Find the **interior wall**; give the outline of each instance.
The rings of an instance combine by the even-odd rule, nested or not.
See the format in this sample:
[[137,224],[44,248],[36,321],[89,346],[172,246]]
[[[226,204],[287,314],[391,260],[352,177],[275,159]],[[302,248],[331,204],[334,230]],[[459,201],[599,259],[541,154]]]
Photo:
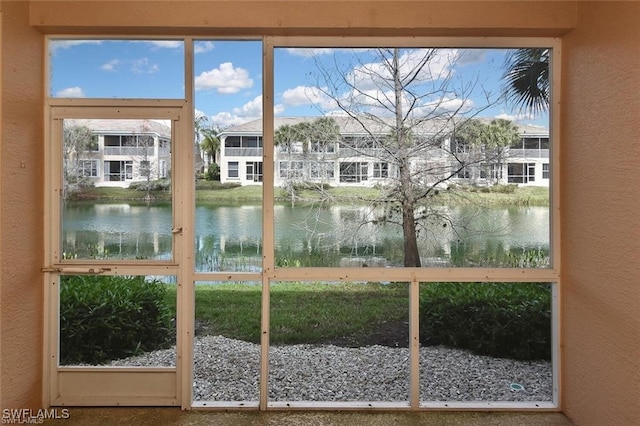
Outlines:
[[0,408],[37,408],[41,406],[42,383],[42,370],[43,290],[41,269],[43,256],[43,96],[43,39],[41,34],[29,25],[29,4],[25,2],[2,2],[1,49],[1,65],[2,71],[0,84],[1,98],[0,157],[0,330],[2,341],[0,352]]
[[562,237],[563,377],[563,409],[577,424],[610,425],[636,425],[640,418],[640,223],[637,217],[640,210],[640,48],[640,2],[579,2],[577,29],[564,38],[562,133]]
[[110,34],[168,32],[202,33],[207,31],[294,34],[384,34],[399,33],[421,35],[457,34],[514,35],[566,35],[563,40],[562,168],[563,260],[563,410],[579,424],[628,424],[640,417],[640,312],[639,229],[635,215],[639,206],[638,145],[640,68],[639,4],[610,2],[596,3],[568,2],[411,2],[377,1],[366,2],[346,0],[320,6],[325,2],[279,1],[239,1],[231,2],[143,2],[2,2],[1,53],[0,208],[0,371],[0,408],[34,408],[40,406],[42,375],[42,296],[43,198],[42,117],[44,64],[42,31]]

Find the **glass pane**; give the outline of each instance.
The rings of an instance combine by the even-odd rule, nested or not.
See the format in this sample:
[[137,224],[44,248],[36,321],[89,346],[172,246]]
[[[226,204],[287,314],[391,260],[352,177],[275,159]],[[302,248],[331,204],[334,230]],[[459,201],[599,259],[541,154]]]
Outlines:
[[66,275],[60,277],[60,296],[59,309],[60,345],[59,366],[85,365],[94,366],[137,366],[144,367],[176,365],[176,282],[175,276],[120,276],[98,275]]
[[[257,41],[199,40],[194,43],[195,59],[195,77],[194,81],[196,112],[195,133],[196,217],[196,270],[201,271],[233,271],[256,272],[262,270],[262,193],[263,169],[262,126],[262,43]],[[246,129],[241,136],[227,138],[226,129],[240,124]]]
[[[549,175],[543,176],[543,164],[549,162],[549,147],[538,142],[549,137],[548,113],[518,114],[519,107],[502,97],[507,58],[518,49],[478,49],[381,48],[364,49],[337,48],[275,49],[275,179],[277,203],[275,207],[276,261],[279,266],[315,266],[536,267],[549,267]],[[242,137],[249,124],[245,123],[224,130],[228,139]],[[222,164],[235,160],[221,155]],[[522,141],[536,140],[535,150],[531,144]]]
[[121,259],[172,260],[172,242],[171,141],[171,122],[148,119],[64,119],[63,127],[62,226],[62,250],[64,258],[105,260]]
[[421,283],[420,288],[420,379],[421,401],[467,401],[483,402],[506,401],[553,401],[553,377],[551,359],[552,344],[551,339],[551,283]]
[[408,319],[409,307],[408,285],[404,283],[385,284],[375,283],[342,283],[320,282],[314,283],[278,282],[271,285],[269,369],[269,401],[382,401],[409,402],[409,384]]
[[50,96],[64,98],[163,98],[184,99],[184,43],[180,40],[117,40],[83,39],[58,39],[49,41],[49,55],[51,64],[50,77]]
[[193,400],[198,402],[215,401],[258,401],[260,356],[261,286],[259,282],[195,282],[195,324]]

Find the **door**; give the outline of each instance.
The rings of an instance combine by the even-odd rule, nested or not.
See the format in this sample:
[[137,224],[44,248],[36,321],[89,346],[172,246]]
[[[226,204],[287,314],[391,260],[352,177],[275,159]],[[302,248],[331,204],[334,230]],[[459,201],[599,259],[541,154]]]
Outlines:
[[[49,376],[45,397],[49,405],[181,405],[181,359],[178,355],[182,344],[180,301],[183,297],[184,215],[181,210],[183,190],[176,190],[176,182],[190,180],[183,177],[192,171],[193,156],[186,111],[180,102],[172,101],[81,101],[55,100],[49,104],[48,137],[45,155],[49,158],[46,185],[46,236],[45,252],[46,318],[45,337],[48,356],[45,367]],[[114,151],[108,142],[115,137],[145,140],[145,145]],[[106,169],[91,173],[85,173],[87,160]],[[157,178],[164,169],[171,178]],[[171,149],[158,149],[168,141]],[[114,173],[114,165],[121,169]],[[143,356],[154,352],[154,357]],[[110,201],[101,201],[107,195]]]

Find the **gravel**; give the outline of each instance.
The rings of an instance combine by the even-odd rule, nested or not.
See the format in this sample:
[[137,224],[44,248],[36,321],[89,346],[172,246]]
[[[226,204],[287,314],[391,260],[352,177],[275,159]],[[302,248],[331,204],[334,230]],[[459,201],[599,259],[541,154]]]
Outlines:
[[[269,401],[409,401],[409,350],[405,348],[375,346],[348,348],[329,345],[288,345],[271,347],[269,354]],[[549,361],[518,361],[476,355],[466,351],[443,347],[422,347],[420,351],[420,401],[552,401],[552,370]],[[194,401],[258,401],[260,345],[218,336],[196,336],[194,343]],[[175,366],[175,348],[151,352],[140,356],[113,361],[110,365],[125,366]]]

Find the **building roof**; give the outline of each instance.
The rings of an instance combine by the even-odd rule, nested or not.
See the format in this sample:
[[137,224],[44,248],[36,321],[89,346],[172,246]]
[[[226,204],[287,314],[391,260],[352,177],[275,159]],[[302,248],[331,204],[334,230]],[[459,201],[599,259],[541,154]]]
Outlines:
[[[385,118],[380,121],[367,118],[363,118],[359,121],[351,117],[345,116],[329,116],[334,119],[340,128],[340,132],[344,135],[361,135],[370,133],[375,134],[386,134],[393,125],[393,118]],[[232,134],[262,135],[262,118],[258,118],[239,125],[228,128],[220,132],[220,136],[226,136]],[[419,123],[415,127],[421,129],[424,134],[435,134],[439,133],[451,124],[444,121],[434,119],[430,119]],[[277,129],[282,126],[287,125],[294,125],[305,122],[311,122],[323,117],[312,116],[314,117],[274,117],[274,128]],[[525,125],[516,123],[522,134],[541,135],[548,135],[548,129],[541,126],[527,124]],[[494,118],[480,118],[481,121],[488,123]],[[365,131],[363,126],[369,131]]]
[[77,126],[86,126],[95,133],[104,134],[147,134],[151,133],[156,134],[160,137],[171,139],[171,127],[157,121],[146,119],[70,119],[65,121]]

